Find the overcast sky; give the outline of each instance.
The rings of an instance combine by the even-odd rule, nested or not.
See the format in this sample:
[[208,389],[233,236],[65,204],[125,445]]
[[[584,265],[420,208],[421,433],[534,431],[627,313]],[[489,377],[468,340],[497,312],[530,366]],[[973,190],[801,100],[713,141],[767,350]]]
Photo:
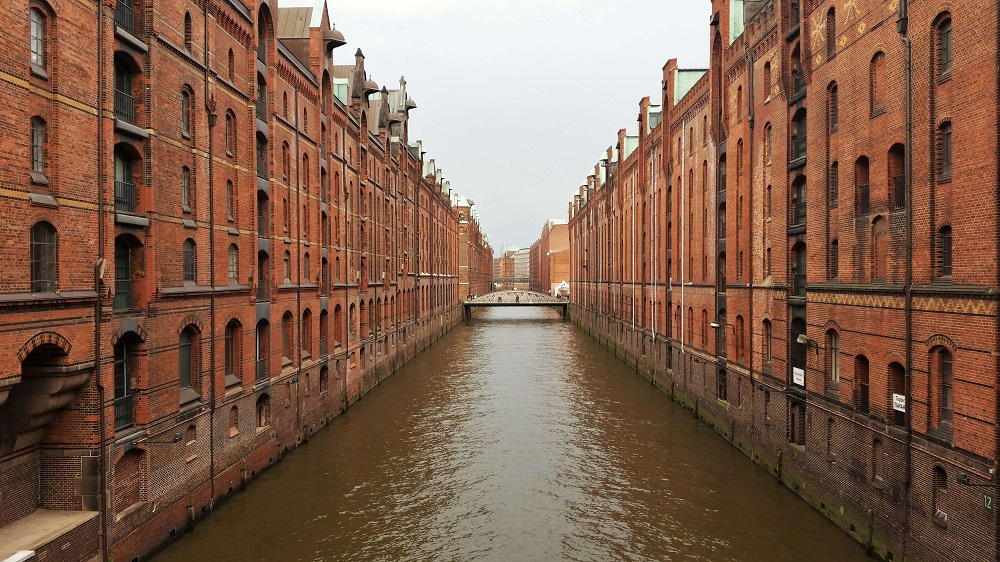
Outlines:
[[366,56],[366,69],[373,80],[392,89],[405,75],[409,94],[420,106],[411,113],[410,141],[424,140],[427,158],[434,158],[455,191],[475,201],[495,252],[508,243],[526,247],[535,241],[548,218],[566,218],[568,203],[606,147],[615,144],[618,128],[636,133],[639,100],[645,95],[658,104],[663,64],[674,56],[682,67],[703,68],[708,62],[710,1],[700,0],[328,0],[330,17],[349,43],[334,52],[335,62],[349,64],[359,46]]

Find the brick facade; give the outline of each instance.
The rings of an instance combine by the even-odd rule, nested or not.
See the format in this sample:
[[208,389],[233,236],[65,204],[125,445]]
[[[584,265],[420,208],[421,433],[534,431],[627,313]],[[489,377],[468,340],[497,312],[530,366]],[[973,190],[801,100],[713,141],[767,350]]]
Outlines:
[[[6,101],[0,120],[8,134],[0,144],[0,205],[6,264],[0,281],[0,527],[19,521],[40,509],[100,512],[82,528],[95,540],[77,541],[59,560],[84,560],[98,554],[128,560],[144,556],[206,514],[460,320],[461,216],[440,170],[408,136],[412,102],[403,80],[387,89],[368,80],[363,53],[345,58],[323,1],[312,8],[282,8],[274,2],[119,2],[55,4],[22,0],[0,8],[0,98]],[[481,271],[490,272],[488,244],[470,252]]]
[[[570,204],[571,293],[574,320],[637,367],[782,482],[884,559],[995,560],[998,552],[997,489],[998,321],[996,291],[1000,250],[998,185],[998,9],[995,2],[793,1],[714,1],[708,37],[710,68],[688,71],[671,59],[663,68],[663,94],[659,106],[642,99],[638,135],[622,133]],[[901,28],[911,46],[909,68]]]

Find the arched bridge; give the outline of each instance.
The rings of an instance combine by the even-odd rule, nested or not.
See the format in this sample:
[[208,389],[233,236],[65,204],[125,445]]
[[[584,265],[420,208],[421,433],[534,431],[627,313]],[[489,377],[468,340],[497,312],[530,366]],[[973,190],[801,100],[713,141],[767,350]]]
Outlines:
[[473,308],[482,307],[547,307],[558,308],[563,319],[568,317],[568,300],[554,297],[541,292],[518,290],[507,290],[503,291],[496,291],[468,299],[463,303],[465,318],[471,318]]

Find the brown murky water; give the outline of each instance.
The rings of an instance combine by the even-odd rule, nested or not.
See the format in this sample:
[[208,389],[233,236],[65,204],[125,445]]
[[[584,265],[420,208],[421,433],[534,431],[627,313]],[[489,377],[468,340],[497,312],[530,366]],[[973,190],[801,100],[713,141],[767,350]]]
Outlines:
[[477,310],[475,319],[460,326],[402,368],[306,444],[291,453],[156,558],[156,562],[184,561],[555,560],[866,561],[862,547],[792,494],[575,327],[547,309],[509,309]]

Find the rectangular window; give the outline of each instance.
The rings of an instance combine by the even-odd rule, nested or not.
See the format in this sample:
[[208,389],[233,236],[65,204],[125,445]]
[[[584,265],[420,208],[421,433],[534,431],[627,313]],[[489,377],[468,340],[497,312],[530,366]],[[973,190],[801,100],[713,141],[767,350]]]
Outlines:
[[941,403],[940,422],[951,422],[953,410],[953,401],[952,386],[953,382],[952,369],[952,359],[950,353],[946,352],[940,352],[941,390]]
[[952,127],[950,122],[942,124],[940,129],[941,133],[941,147],[940,162],[941,169],[940,177],[945,178],[950,177],[952,172]]
[[951,72],[952,56],[951,36],[952,26],[951,20],[947,20],[939,26],[939,48],[938,52],[940,75],[946,75]]

